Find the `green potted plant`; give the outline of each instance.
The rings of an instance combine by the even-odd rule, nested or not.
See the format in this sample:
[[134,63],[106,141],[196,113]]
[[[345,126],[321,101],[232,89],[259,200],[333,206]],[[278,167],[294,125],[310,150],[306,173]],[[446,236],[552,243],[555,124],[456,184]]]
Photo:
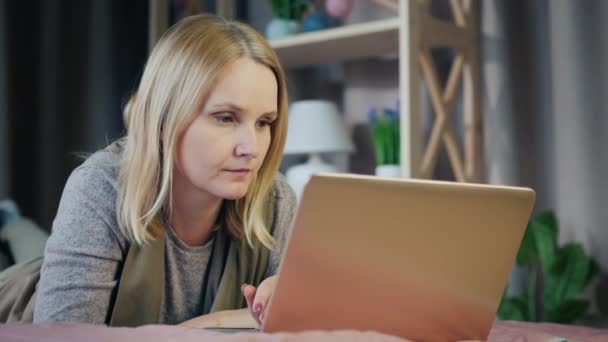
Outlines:
[[299,31],[299,22],[309,5],[309,1],[305,0],[267,0],[272,10],[273,18],[267,25],[265,34],[268,39],[276,39],[294,34]]
[[529,222],[517,256],[517,264],[525,268],[527,279],[526,294],[519,296],[504,296],[499,306],[498,319],[539,322],[550,322],[567,324],[579,321],[586,314],[590,304],[589,301],[580,298],[580,294],[584,291],[599,272],[598,264],[589,256],[585,252],[582,245],[577,242],[571,242],[559,247],[557,242],[558,230],[558,223],[553,211],[547,211],[542,213]]
[[376,164],[377,164],[375,172],[376,176],[389,177],[400,177],[401,173],[400,162],[400,135],[398,103],[396,109],[388,108],[384,108],[382,112],[378,113],[375,108],[371,108],[368,112],[368,117],[371,129],[373,142],[375,150]]

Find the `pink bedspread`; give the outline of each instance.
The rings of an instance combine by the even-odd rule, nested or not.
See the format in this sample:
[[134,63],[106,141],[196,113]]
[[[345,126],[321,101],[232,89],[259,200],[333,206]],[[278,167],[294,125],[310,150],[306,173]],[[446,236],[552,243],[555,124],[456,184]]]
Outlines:
[[[328,332],[313,331],[302,333],[279,333],[273,334],[251,333],[226,334],[198,329],[170,326],[152,325],[136,328],[113,328],[75,323],[55,323],[51,324],[9,324],[0,326],[0,342],[56,341],[109,341],[113,342],[130,341],[152,342],[161,341],[197,342],[210,340],[225,342],[260,341],[288,341],[293,342],[310,341],[399,342],[406,341],[399,338],[373,332],[342,331]],[[555,337],[563,337],[573,341],[608,342],[608,330],[603,330],[572,326],[549,324],[537,324],[505,321],[495,323],[488,341],[497,342],[547,342]]]

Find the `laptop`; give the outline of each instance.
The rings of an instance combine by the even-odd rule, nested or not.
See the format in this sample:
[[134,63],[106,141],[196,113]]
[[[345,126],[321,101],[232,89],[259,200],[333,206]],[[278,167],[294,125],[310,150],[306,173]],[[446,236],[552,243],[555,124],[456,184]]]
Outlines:
[[261,329],[265,332],[299,332],[309,330],[370,330],[418,341],[487,340],[492,325],[535,201],[535,192],[528,188],[407,179],[392,179],[350,174],[315,174],[305,187],[279,273],[278,281]]

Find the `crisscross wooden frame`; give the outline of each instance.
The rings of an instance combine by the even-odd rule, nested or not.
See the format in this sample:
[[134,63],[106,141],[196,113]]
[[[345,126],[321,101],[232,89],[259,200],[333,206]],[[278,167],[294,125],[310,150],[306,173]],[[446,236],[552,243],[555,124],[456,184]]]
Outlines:
[[[406,100],[402,105],[402,113],[410,113],[402,124],[402,156],[404,167],[404,177],[431,178],[436,165],[440,148],[445,147],[456,180],[462,182],[480,182],[482,174],[482,123],[480,91],[479,34],[479,0],[449,0],[454,23],[443,21],[430,16],[430,0],[400,0],[400,15],[404,22],[400,29],[400,44],[405,45],[401,52],[406,58],[402,61],[400,82],[403,96]],[[418,69],[429,91],[435,118],[428,142],[421,142],[420,125],[419,87],[420,77]],[[432,48],[453,48],[456,52],[445,87],[442,86],[430,53]],[[464,152],[459,146],[454,129],[449,121],[460,87],[462,91],[464,130]]]

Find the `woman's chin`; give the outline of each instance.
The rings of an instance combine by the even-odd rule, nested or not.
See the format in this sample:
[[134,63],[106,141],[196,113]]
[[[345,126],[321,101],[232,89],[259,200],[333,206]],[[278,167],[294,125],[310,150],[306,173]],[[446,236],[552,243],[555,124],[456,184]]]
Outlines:
[[220,197],[221,197],[227,200],[236,200],[241,199],[246,196],[247,192],[247,187],[240,189],[225,189],[228,190],[222,193]]
[[210,193],[219,198],[230,200],[236,200],[241,199],[246,196],[250,186],[250,182],[246,181],[224,181],[220,182],[217,182],[207,188]]
[[239,200],[245,197],[246,193],[242,193],[244,194],[228,194],[224,196],[221,196],[226,200]]

